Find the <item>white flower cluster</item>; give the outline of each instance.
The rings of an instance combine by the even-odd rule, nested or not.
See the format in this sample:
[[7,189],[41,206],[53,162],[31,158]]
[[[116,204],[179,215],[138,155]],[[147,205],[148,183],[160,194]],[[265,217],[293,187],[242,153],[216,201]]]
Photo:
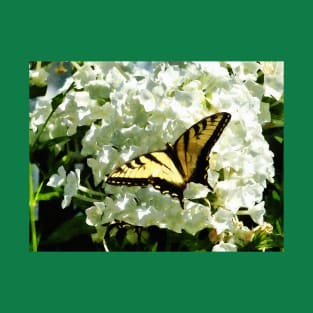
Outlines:
[[[155,225],[178,232],[184,231],[194,234],[206,227],[216,230],[216,246],[214,251],[235,250],[238,242],[248,234],[251,230],[238,221],[239,209],[244,207],[255,223],[262,225],[265,210],[262,198],[267,181],[272,182],[274,177],[273,154],[262,134],[262,124],[270,121],[270,114],[268,104],[262,102],[262,96],[267,95],[283,98],[283,63],[231,62],[227,63],[233,68],[233,75],[229,75],[226,62],[190,62],[173,65],[165,63],[99,62],[85,62],[72,77],[77,91],[71,90],[51,118],[40,138],[43,141],[58,137],[75,135],[78,126],[88,125],[89,129],[83,137],[81,155],[86,157],[96,185],[102,184],[107,195],[103,201],[95,201],[93,206],[87,209],[87,223],[96,227],[114,220],[124,221],[135,225],[146,226]],[[233,117],[211,152],[208,182],[214,189],[215,200],[205,206],[187,199],[206,197],[209,191],[206,187],[198,184],[189,184],[185,192],[185,209],[182,210],[178,201],[168,195],[163,195],[151,186],[145,188],[120,186],[112,186],[105,183],[106,176],[116,167],[141,154],[163,149],[167,142],[172,143],[189,127],[204,117],[217,112],[229,112]],[[31,115],[31,137],[44,122],[51,111],[50,99],[38,99],[35,110]],[[262,86],[256,82],[258,69],[265,73],[265,82]],[[68,204],[69,195],[65,195],[64,203]],[[63,147],[56,146],[57,150]]]

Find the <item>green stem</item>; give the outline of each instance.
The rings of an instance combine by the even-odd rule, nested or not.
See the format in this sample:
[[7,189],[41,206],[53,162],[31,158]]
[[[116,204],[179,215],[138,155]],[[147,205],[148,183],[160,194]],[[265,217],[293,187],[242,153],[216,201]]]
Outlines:
[[77,193],[74,197],[81,200],[88,202],[93,202],[91,203],[99,201],[104,201],[100,199],[98,200],[93,198],[89,198],[89,197],[78,194]]
[[47,119],[46,119],[44,124],[43,125],[40,129],[35,138],[32,146],[35,147],[39,138],[41,135],[47,124],[49,120],[53,114],[55,110],[52,110],[49,115]]
[[88,193],[92,195],[103,197],[104,195],[103,193],[95,191],[80,185],[79,187],[79,191],[80,190],[84,192]]
[[32,166],[30,163],[29,170],[29,205],[30,213],[29,211],[30,217],[31,236],[32,250],[33,252],[37,252],[37,238],[35,220],[35,213],[36,201],[34,198],[33,193],[33,189],[32,170]]

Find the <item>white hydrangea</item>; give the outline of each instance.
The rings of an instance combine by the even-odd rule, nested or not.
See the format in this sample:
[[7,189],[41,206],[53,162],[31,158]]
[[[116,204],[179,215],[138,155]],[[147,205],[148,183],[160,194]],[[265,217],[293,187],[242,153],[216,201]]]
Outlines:
[[[79,126],[88,125],[89,129],[82,140],[82,155],[86,157],[96,185],[102,184],[107,195],[103,202],[96,201],[87,211],[87,224],[97,226],[117,220],[141,226],[155,225],[178,232],[184,230],[193,234],[206,227],[215,228],[221,239],[224,232],[236,233],[233,221],[241,207],[248,208],[248,213],[256,223],[262,224],[265,211],[262,195],[268,181],[272,182],[274,177],[273,154],[262,134],[262,124],[269,121],[270,115],[268,106],[262,104],[262,97],[268,89],[254,82],[257,76],[256,71],[262,66],[255,62],[237,62],[233,66],[238,75],[230,76],[226,70],[225,63],[211,62],[186,63],[181,66],[163,63],[97,62],[85,62],[72,77],[79,91],[70,91],[49,122],[41,139],[47,140],[59,136],[73,136]],[[178,201],[168,195],[163,195],[151,186],[145,188],[120,186],[113,186],[105,183],[106,176],[116,167],[139,155],[157,150],[164,149],[167,142],[172,143],[189,127],[204,117],[222,111],[229,112],[233,117],[211,152],[208,180],[214,191],[214,200],[209,205],[205,205],[185,200],[185,209],[182,210]],[[32,113],[31,130],[34,131],[44,123],[44,119],[51,110],[49,102],[45,106],[38,100],[37,109]],[[190,199],[207,196],[209,190],[205,187],[194,187],[186,189],[185,198]],[[234,242],[231,238],[227,243],[220,241],[213,250],[218,251],[235,251]],[[275,71],[275,77],[279,82],[282,71]],[[282,88],[277,87],[276,94],[282,96]]]
[[[100,129],[106,129],[105,133],[111,135],[107,142],[121,149],[120,154],[121,158],[107,168],[107,174],[115,167],[141,154],[163,148],[166,142],[174,142],[183,131],[202,117],[218,111],[229,111],[232,115],[232,121],[220,140],[212,150],[217,153],[211,157],[211,171],[224,169],[225,181],[217,182],[215,190],[218,199],[216,205],[229,210],[232,214],[236,214],[240,207],[251,207],[262,200],[262,193],[266,185],[266,180],[272,181],[274,173],[272,154],[262,134],[262,130],[258,120],[258,115],[261,111],[261,99],[253,95],[244,83],[239,80],[234,80],[228,76],[224,68],[215,64],[213,74],[207,72],[193,64],[189,64],[183,69],[176,66],[166,66],[162,64],[155,67],[157,75],[148,73],[135,90],[132,79],[124,80],[120,78],[118,86],[119,94],[123,96],[116,99],[116,92],[112,95],[115,102],[110,109],[116,108],[116,115],[112,117],[112,121]],[[124,193],[123,201],[119,202],[123,209],[125,221],[131,222],[137,225],[148,226],[147,219],[156,225],[178,231],[184,229],[190,232],[195,233],[204,227],[203,222],[199,223],[197,217],[202,215],[205,210],[206,226],[210,225],[210,217],[206,211],[207,207],[198,205],[199,209],[190,218],[188,206],[185,211],[181,211],[179,203],[168,196],[162,195],[151,187],[145,188],[134,187],[134,191],[127,187],[120,187],[105,185],[106,191],[118,198]],[[208,82],[219,88],[210,90],[210,99],[206,98],[206,93],[209,89]],[[138,210],[134,209],[135,198],[142,201],[137,206],[140,212],[147,212],[138,216]],[[161,92],[155,93],[155,84],[159,85],[168,92]],[[210,113],[204,106],[205,101],[210,101],[212,105]],[[115,206],[116,216],[122,208]],[[164,221],[159,214],[160,209],[165,216]],[[135,196],[128,199],[130,193]],[[198,101],[192,101],[195,96]],[[200,227],[194,227],[193,222]],[[203,86],[207,88],[205,93]],[[152,200],[154,205],[150,206]],[[130,84],[133,88],[129,89]]]

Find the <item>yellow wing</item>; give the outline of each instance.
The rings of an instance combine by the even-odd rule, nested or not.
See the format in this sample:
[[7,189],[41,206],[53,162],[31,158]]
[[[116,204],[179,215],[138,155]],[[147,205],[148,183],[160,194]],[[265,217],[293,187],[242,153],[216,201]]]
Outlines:
[[179,197],[181,191],[185,184],[184,179],[166,150],[162,151],[154,152],[142,155],[114,170],[109,176],[106,183],[117,185],[121,184],[130,186],[137,185],[144,186],[150,184],[163,193],[169,193],[173,196]]
[[174,145],[174,150],[179,162],[181,166],[181,173],[186,183],[192,181],[198,183],[207,184],[206,180],[207,176],[207,170],[209,166],[209,154],[213,146],[217,141],[230,120],[232,116],[228,113],[222,112],[207,117],[195,124],[177,139]]

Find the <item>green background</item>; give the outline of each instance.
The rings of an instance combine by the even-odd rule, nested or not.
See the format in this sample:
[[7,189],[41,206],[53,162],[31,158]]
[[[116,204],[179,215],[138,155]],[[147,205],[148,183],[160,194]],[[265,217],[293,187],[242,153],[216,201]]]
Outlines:
[[[312,281],[312,262],[310,236],[313,206],[305,196],[312,193],[311,172],[312,154],[309,150],[312,141],[311,132],[312,96],[306,93],[312,90],[311,63],[312,56],[310,23],[312,11],[299,1],[293,6],[282,1],[264,1],[256,3],[249,1],[212,3],[208,1],[194,1],[186,4],[178,1],[108,3],[97,1],[84,4],[55,1],[45,7],[44,2],[32,1],[32,3],[2,5],[1,15],[2,43],[2,179],[2,210],[1,303],[10,313],[28,310],[35,312],[91,312],[95,310],[119,312],[123,311],[156,312],[163,311],[186,312],[228,312],[272,312],[305,307],[313,288],[305,284]],[[285,61],[285,253],[280,253],[100,253],[29,253],[28,202],[28,62],[33,60],[178,60],[252,60]]]

